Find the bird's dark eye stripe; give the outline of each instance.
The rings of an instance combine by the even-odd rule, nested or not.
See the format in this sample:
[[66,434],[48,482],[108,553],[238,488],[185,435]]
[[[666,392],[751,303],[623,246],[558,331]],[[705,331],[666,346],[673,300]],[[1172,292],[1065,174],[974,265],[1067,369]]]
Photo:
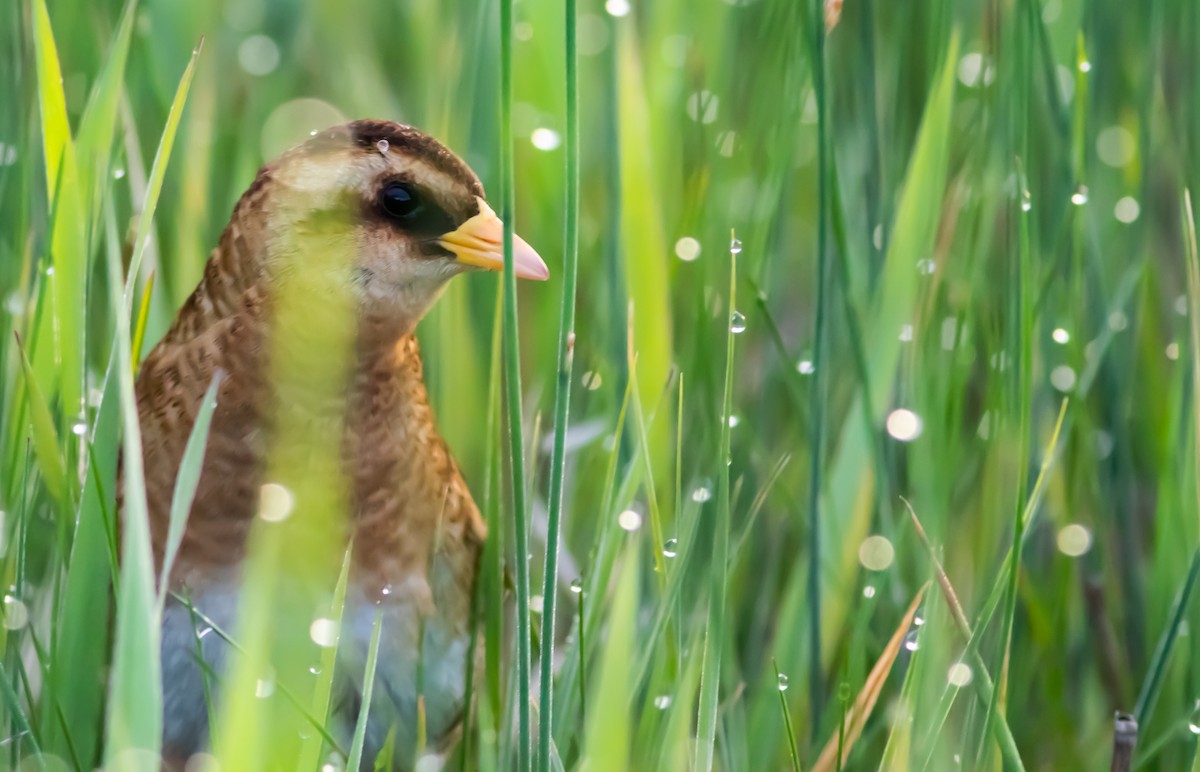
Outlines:
[[402,179],[392,179],[381,184],[376,195],[375,209],[384,221],[411,234],[429,238],[438,236],[454,229],[455,225],[454,219],[443,210],[433,196],[410,181]]

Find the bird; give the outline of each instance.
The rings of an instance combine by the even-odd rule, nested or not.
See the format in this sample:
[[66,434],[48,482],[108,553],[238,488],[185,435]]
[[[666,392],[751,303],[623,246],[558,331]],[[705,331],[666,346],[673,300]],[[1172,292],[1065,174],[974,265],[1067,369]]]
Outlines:
[[[237,641],[247,623],[246,588],[275,582],[279,605],[311,575],[334,579],[348,547],[349,563],[332,707],[334,722],[347,744],[367,690],[371,695],[361,768],[372,769],[378,753],[391,748],[395,769],[410,769],[421,744],[442,749],[452,744],[469,697],[463,682],[472,641],[471,605],[486,528],[461,471],[437,428],[425,387],[416,326],[455,275],[504,268],[502,226],[470,166],[434,138],[411,126],[384,120],[358,120],[316,133],[262,168],[237,203],[197,286],[139,368],[135,384],[153,554],[160,569],[167,553],[175,551],[160,634],[163,693],[162,753],[166,767],[178,769],[211,746],[218,728],[208,706],[222,704],[221,685],[233,663],[231,642],[210,632],[209,622]],[[210,384],[218,384],[199,477],[177,553],[171,546],[170,508],[184,452]],[[536,250],[514,233],[511,260],[517,277],[545,281],[550,273]],[[254,564],[255,545],[286,524],[275,563]],[[378,623],[378,663],[372,684],[365,683],[363,668]],[[312,595],[291,605],[312,619]]]

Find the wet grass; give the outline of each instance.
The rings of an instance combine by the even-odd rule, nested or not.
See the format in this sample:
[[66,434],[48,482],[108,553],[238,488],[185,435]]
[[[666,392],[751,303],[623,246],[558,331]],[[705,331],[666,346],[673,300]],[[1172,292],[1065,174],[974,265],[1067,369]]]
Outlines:
[[[761,0],[721,3],[522,0],[510,3],[206,3],[17,0],[0,7],[0,380],[0,563],[6,589],[0,638],[0,766],[155,768],[158,609],[136,470],[125,466],[125,529],[115,530],[118,448],[137,448],[130,375],[194,285],[234,202],[264,159],[341,116],[404,119],[442,138],[476,168],[505,219],[548,260],[552,281],[535,287],[480,275],[457,279],[419,331],[439,422],[490,524],[477,603],[484,648],[457,768],[835,768],[944,769],[1105,767],[1116,709],[1137,713],[1139,769],[1196,769],[1200,652],[1194,596],[1200,540],[1196,454],[1199,291],[1190,191],[1200,182],[1200,8],[1181,0],[1134,8],[1111,0],[846,2],[829,28],[824,4]],[[311,693],[272,696],[313,714],[284,725],[309,739],[283,752],[254,733],[258,702],[238,703],[217,750],[228,765],[256,757],[305,766],[330,760],[313,726],[329,704],[328,666]],[[269,642],[227,630],[252,653]]]

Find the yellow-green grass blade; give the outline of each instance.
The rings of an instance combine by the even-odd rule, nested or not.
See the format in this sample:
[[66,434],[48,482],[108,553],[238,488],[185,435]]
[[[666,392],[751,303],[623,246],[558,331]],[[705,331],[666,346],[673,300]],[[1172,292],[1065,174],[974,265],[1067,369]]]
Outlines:
[[132,291],[151,233],[153,222],[166,172],[189,91],[195,72],[197,61],[204,45],[202,37],[191,54],[172,101],[147,183],[133,243],[133,251],[129,261],[128,276],[132,279],[126,286],[122,307],[127,315],[132,308]]
[[20,356],[22,371],[26,385],[31,435],[41,474],[45,484],[58,506],[61,514],[65,515],[70,509],[70,497],[64,459],[55,423],[45,396],[37,383],[32,365],[18,338],[16,343]]
[[[319,667],[320,671],[311,704],[310,715],[319,721],[325,719],[329,713],[337,656],[341,638],[341,628],[345,606],[353,547],[347,548],[335,590],[329,618],[337,622],[339,633],[334,645],[323,648]],[[303,742],[297,772],[303,772],[317,768],[323,743],[323,737],[318,733],[309,735]]]
[[627,664],[633,656],[636,639],[636,622],[638,607],[638,539],[632,539],[622,551],[615,594],[610,607],[608,636],[602,651],[594,705],[589,709],[585,732],[584,763],[591,769],[628,769],[632,761],[629,705],[631,701],[632,691]]
[[[39,341],[39,354],[35,359],[42,388],[52,401],[58,394],[63,414],[69,418],[77,417],[82,409],[83,370],[85,337],[83,310],[86,306],[86,258],[88,254],[83,203],[79,188],[79,168],[68,120],[61,68],[45,0],[32,0],[33,39],[35,46],[39,101],[49,207],[54,214],[50,245],[53,279],[54,341]],[[56,375],[45,372],[44,358],[52,353],[59,366]]]

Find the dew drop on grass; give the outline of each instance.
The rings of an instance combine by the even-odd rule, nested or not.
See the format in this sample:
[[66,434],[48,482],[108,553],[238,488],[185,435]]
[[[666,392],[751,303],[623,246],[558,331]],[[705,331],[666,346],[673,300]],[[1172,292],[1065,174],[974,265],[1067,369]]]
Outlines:
[[583,590],[583,583],[580,578],[576,578],[571,581],[569,587],[571,592],[575,594],[581,594]]
[[114,179],[120,180],[125,177],[126,171],[122,168],[114,169],[113,174]]
[[87,433],[87,425],[85,421],[80,421],[73,424],[71,430],[74,435],[82,437]]
[[310,639],[319,646],[325,648],[329,648],[336,645],[338,638],[340,625],[337,621],[326,618],[318,618],[311,623],[310,628]]
[[934,260],[927,258],[918,261],[917,266],[918,272],[922,275],[932,275],[936,270],[936,264]]
[[1031,211],[1032,207],[1031,195],[1028,189],[1023,189],[1021,196],[1021,208],[1023,212],[1027,212]]
[[786,691],[789,686],[789,679],[786,674],[780,673],[778,676],[777,686],[779,691]]
[[1197,700],[1188,724],[1188,728],[1193,734],[1200,735],[1200,700]]
[[676,557],[678,553],[678,542],[676,538],[669,538],[664,543],[662,552],[665,557],[670,558]]
[[657,695],[653,701],[654,707],[659,710],[664,710],[670,706],[672,699],[670,695]]
[[625,509],[618,517],[618,523],[621,528],[629,532],[635,531],[639,529],[642,523],[642,517],[638,512],[632,509]]
[[704,503],[710,500],[712,496],[711,483],[708,479],[702,480],[699,486],[692,491],[691,498],[695,503]]
[[959,688],[969,685],[973,678],[972,668],[964,663],[959,662],[950,666],[947,675],[947,680],[950,685]]
[[1080,185],[1071,197],[1071,202],[1077,206],[1082,206],[1088,203],[1088,188],[1084,185]]
[[689,236],[684,236],[677,240],[674,250],[677,257],[682,261],[689,262],[696,260],[699,256],[701,252],[701,246],[698,240]]
[[730,321],[730,331],[734,334],[739,334],[745,331],[746,327],[746,320],[743,314],[739,311],[735,311],[731,314]]
[[29,616],[27,607],[22,601],[11,595],[5,595],[3,602],[4,617],[3,622],[4,627],[9,630],[18,630],[24,627],[28,622]]
[[275,689],[275,685],[273,679],[259,679],[256,683],[255,695],[259,698],[266,698],[271,696]]
[[905,636],[904,645],[905,649],[911,652],[916,652],[919,648],[919,644],[918,635],[916,630],[912,630]]
[[813,362],[807,359],[803,359],[798,362],[797,366],[797,370],[800,374],[807,375],[812,374],[815,370]]
[[869,599],[874,598],[876,594],[876,588],[871,585],[866,585],[863,590],[863,596]]
[[739,254],[743,248],[741,240],[736,238],[732,238],[730,244],[730,250],[731,254]]

